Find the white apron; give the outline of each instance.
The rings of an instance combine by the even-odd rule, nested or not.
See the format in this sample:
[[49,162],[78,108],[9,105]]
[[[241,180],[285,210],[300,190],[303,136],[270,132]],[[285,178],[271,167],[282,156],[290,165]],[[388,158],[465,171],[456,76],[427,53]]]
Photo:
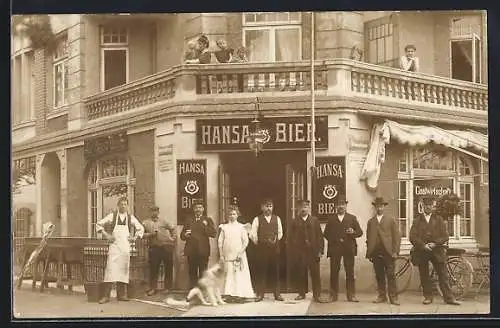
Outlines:
[[116,282],[129,283],[130,248],[130,242],[128,241],[129,233],[127,218],[124,220],[126,221],[124,225],[118,224],[120,219],[119,214],[112,234],[116,240],[109,245],[108,255],[106,268],[104,278],[104,282]]

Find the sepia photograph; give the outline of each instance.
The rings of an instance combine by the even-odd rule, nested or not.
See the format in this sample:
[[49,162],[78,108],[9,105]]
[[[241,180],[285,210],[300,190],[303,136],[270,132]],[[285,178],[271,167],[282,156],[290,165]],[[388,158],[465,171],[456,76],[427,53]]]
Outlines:
[[12,319],[270,317],[406,316],[475,314],[490,314],[490,236],[488,138],[488,41],[486,10],[448,10],[444,11],[369,11],[41,14],[11,15],[11,239]]

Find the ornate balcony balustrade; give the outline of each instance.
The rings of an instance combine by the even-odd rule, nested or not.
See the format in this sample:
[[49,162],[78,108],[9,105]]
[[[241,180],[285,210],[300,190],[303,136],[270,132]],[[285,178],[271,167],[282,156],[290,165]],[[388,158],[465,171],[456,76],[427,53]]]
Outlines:
[[[306,61],[297,62],[190,65],[175,66],[168,70],[86,98],[85,105],[89,121],[123,112],[142,108],[157,103],[194,101],[211,97],[245,97],[254,93],[265,93],[270,96],[277,95],[300,95],[311,90],[310,62]],[[390,103],[406,103],[414,105],[423,104],[437,110],[441,108],[477,111],[488,111],[487,85],[479,84],[435,76],[423,73],[407,72],[392,68],[345,59],[315,61],[315,89],[318,96],[336,96],[373,99]]]

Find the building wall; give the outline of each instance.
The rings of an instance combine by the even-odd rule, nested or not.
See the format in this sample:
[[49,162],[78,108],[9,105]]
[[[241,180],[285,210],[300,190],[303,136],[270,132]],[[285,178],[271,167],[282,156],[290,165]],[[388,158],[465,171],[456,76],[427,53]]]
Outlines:
[[175,65],[181,64],[184,52],[186,48],[183,35],[182,16],[179,14],[172,14],[157,22],[157,39],[156,70],[159,72],[166,70]]
[[83,146],[77,147],[66,149],[67,171],[67,226],[68,236],[75,237],[88,237],[88,222],[89,218],[88,203],[87,174],[86,170],[86,161],[83,154]]
[[134,213],[141,221],[147,218],[150,212],[149,210],[155,201],[155,185],[154,162],[154,131],[152,130],[128,135],[128,144],[129,148],[128,153],[133,163],[135,176],[136,180],[134,200]]

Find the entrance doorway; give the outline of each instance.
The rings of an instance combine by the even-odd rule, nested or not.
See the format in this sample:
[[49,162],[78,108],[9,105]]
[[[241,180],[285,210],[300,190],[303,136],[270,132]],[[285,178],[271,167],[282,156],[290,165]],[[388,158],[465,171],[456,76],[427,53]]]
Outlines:
[[[256,157],[253,153],[247,152],[230,153],[221,155],[221,188],[222,192],[221,203],[221,214],[226,212],[225,210],[235,196],[238,200],[238,205],[241,212],[240,222],[245,223],[252,222],[255,217],[260,214],[260,202],[266,198],[271,198],[274,203],[274,213],[280,217],[283,228],[283,238],[280,245],[280,284],[283,292],[289,292],[293,291],[291,271],[291,263],[288,259],[290,253],[286,242],[287,238],[288,224],[294,218],[296,211],[296,204],[298,200],[305,197],[307,188],[306,177],[306,151],[266,151],[261,153]],[[249,258],[252,280],[255,287],[255,257],[253,243],[251,242],[247,252]]]

